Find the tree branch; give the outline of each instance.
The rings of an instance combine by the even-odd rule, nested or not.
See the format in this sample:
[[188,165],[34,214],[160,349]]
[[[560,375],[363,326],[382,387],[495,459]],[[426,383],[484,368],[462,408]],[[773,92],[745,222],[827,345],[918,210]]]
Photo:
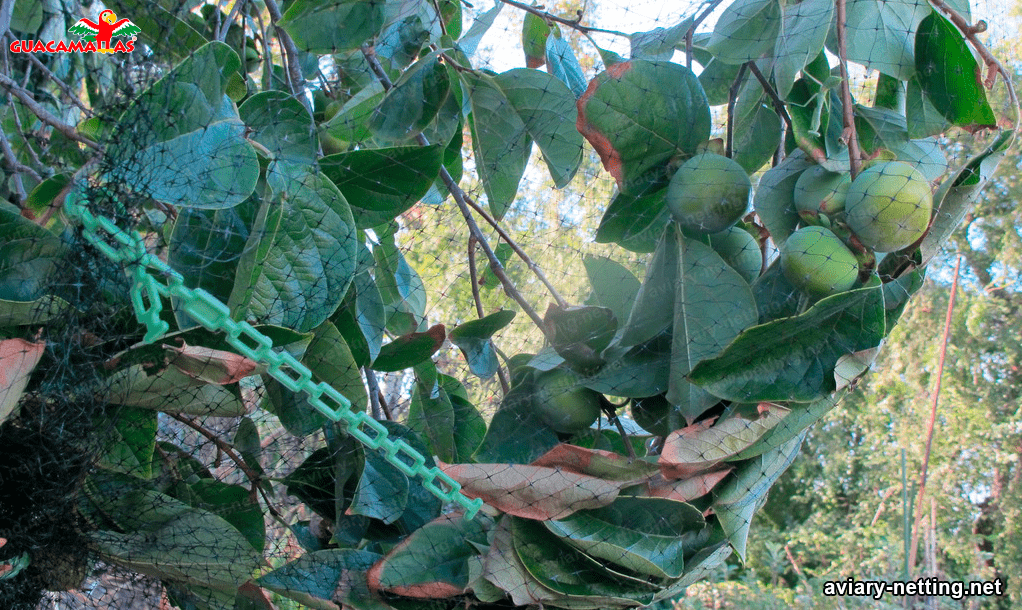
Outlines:
[[304,84],[305,80],[298,62],[298,50],[293,40],[287,32],[277,24],[283,17],[275,0],[265,0],[265,4],[269,13],[273,27],[284,51],[291,91],[312,114],[313,110],[307,97],[304,93]]
[[[475,254],[476,240],[474,236],[470,235],[468,241],[467,252],[471,286],[478,318],[484,317],[484,310],[481,301],[475,261]],[[509,384],[502,368],[498,364],[497,373],[498,377],[504,396],[509,392]]]
[[861,156],[854,119],[854,110],[850,87],[847,62],[847,33],[846,29],[847,19],[846,0],[836,0],[837,16],[837,25],[836,23],[840,68],[840,72],[842,80],[841,87],[844,129],[841,137],[847,143],[850,163],[850,174],[853,180],[858,175],[861,165]]
[[235,18],[248,0],[236,0],[230,12],[225,21],[221,25],[216,35],[216,39],[221,42],[224,42],[228,31]]
[[752,72],[760,83],[763,89],[771,100],[776,113],[782,118],[789,130],[793,129],[791,118],[786,109],[784,102],[780,98],[777,92],[763,74],[754,61],[752,61],[747,64]]
[[64,123],[37,103],[30,93],[17,84],[14,80],[4,74],[0,74],[0,85],[21,101],[26,107],[42,121],[70,139],[81,143],[97,151],[103,151],[100,145],[88,138],[77,133],[74,127]]
[[[441,166],[440,171],[440,177],[457,204],[467,224],[469,231],[483,250],[490,263],[490,268],[501,282],[506,292],[522,309],[542,331],[547,336],[547,330],[542,318],[516,288],[506,274],[502,265],[479,228],[471,212],[472,206],[468,203],[466,194],[453,179],[445,167]],[[385,90],[390,90],[393,85],[376,56],[372,48],[366,45],[361,48],[371,69],[380,81]],[[421,133],[416,140],[423,146],[430,144]]]
[[515,0],[499,0],[503,3],[533,14],[546,20],[551,21],[565,25],[583,34],[598,33],[608,34],[628,38],[632,35],[619,31],[580,25],[580,17],[574,20],[561,17]]
[[727,118],[725,142],[725,157],[731,158],[733,151],[733,144],[736,100],[738,92],[744,80],[747,67],[751,62],[747,62],[741,66],[737,75],[730,88],[729,92],[727,108]]

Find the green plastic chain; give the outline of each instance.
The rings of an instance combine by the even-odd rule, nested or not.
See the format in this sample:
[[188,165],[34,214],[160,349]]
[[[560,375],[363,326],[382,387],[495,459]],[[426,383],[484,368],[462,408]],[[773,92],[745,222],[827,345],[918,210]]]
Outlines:
[[[272,341],[247,322],[232,320],[227,306],[205,290],[186,288],[182,276],[161,260],[147,251],[140,235],[136,232],[127,233],[108,218],[92,214],[85,205],[85,197],[76,190],[68,195],[64,208],[69,216],[81,221],[85,238],[112,261],[132,266],[135,280],[130,295],[137,319],[148,328],[144,342],[152,343],[169,331],[169,325],[160,318],[162,296],[179,298],[184,311],[210,331],[226,332],[228,343],[244,356],[267,366],[267,372],[289,390],[306,393],[310,404],[333,422],[343,421],[349,434],[369,448],[381,451],[387,460],[405,475],[421,477],[423,486],[443,501],[456,503],[465,509],[465,519],[472,519],[483,504],[481,499],[470,500],[460,492],[460,484],[438,468],[426,466],[424,456],[401,439],[392,440],[384,426],[364,413],[351,411],[351,402],[335,389],[324,382],[313,383],[311,371],[291,355],[272,351]],[[159,282],[153,273],[165,279],[166,283]]]

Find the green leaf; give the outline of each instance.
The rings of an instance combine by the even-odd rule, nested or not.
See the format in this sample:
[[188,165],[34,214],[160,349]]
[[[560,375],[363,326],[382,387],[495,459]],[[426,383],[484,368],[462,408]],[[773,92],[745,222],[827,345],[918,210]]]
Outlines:
[[331,447],[325,447],[318,449],[308,456],[302,463],[283,479],[288,494],[297,498],[310,509],[324,518],[336,521],[340,512],[347,508],[350,501],[350,497],[338,497],[337,490],[344,490],[350,493],[351,479],[358,476],[361,468],[361,446],[349,436]]
[[272,153],[274,159],[301,167],[311,165],[316,159],[319,145],[312,117],[302,103],[293,96],[281,91],[264,91],[248,98],[239,108],[239,114],[245,125],[253,131],[248,138],[259,143]]
[[573,95],[561,81],[547,73],[532,69],[518,68],[496,75],[493,80],[503,93],[513,110],[521,119],[530,137],[539,148],[556,188],[567,186],[578,170],[582,157],[582,138],[576,128],[577,110]]
[[127,533],[119,533],[107,530],[94,531],[89,536],[102,559],[150,576],[232,592],[249,579],[262,562],[262,557],[236,528],[217,515],[188,505],[156,491],[136,490],[103,502],[103,513],[113,516],[119,525],[126,526]]
[[372,369],[383,372],[394,372],[409,368],[430,359],[433,354],[441,347],[446,337],[446,333],[444,325],[438,323],[424,332],[415,332],[403,335],[382,346],[379,354],[373,363]]
[[759,314],[759,319],[761,323],[777,319],[796,315],[802,292],[791,283],[784,274],[778,258],[767,269],[751,286]]
[[434,599],[463,594],[469,585],[469,559],[479,554],[478,548],[487,546],[487,520],[482,518],[468,520],[455,513],[443,516],[426,524],[406,538],[383,558],[369,573],[370,588],[415,598]]
[[[365,455],[365,465],[349,510],[350,514],[363,515],[381,520],[385,523],[395,523],[406,535],[440,515],[441,501],[424,488],[418,481],[410,481],[402,472],[392,465],[379,453],[367,451]],[[380,422],[387,428],[390,439],[403,441],[426,457],[425,466],[429,468],[436,465],[428,449],[416,434],[406,426],[393,422]]]
[[754,209],[776,245],[780,246],[795,229],[799,220],[797,209],[794,202],[794,186],[803,171],[813,165],[800,150],[790,155],[780,164],[764,173],[755,191],[754,202]]
[[776,449],[767,452],[746,462],[735,471],[714,493],[715,498],[713,510],[730,544],[744,561],[748,533],[754,514],[773,484],[788,467],[797,455],[806,433],[802,433]]
[[72,177],[68,174],[57,174],[44,180],[35,187],[28,195],[24,203],[26,208],[37,215],[44,215],[56,199],[72,181]]
[[870,108],[856,105],[856,125],[862,148],[870,154],[883,147],[895,153],[899,160],[913,165],[929,180],[936,180],[947,171],[948,163],[935,137],[918,140],[909,140],[905,116],[895,111],[882,108]]
[[120,407],[111,412],[113,423],[104,433],[104,450],[98,461],[99,466],[118,472],[146,479],[152,478],[152,464],[157,428],[157,412],[150,410],[127,407]]
[[497,220],[501,220],[514,200],[531,151],[532,141],[522,117],[516,112],[511,111],[511,103],[493,78],[484,74],[461,73],[471,104],[471,123],[472,139],[478,172],[486,193],[491,213]]
[[[827,166],[832,171],[847,171],[847,167],[832,167],[828,165],[826,136],[831,123],[831,99],[827,90],[822,88],[807,77],[802,77],[795,82],[789,95],[787,107],[791,120],[791,130],[787,133],[789,141],[795,144],[816,163]],[[839,110],[834,109],[833,115],[840,116]]]
[[1005,153],[1015,140],[1014,130],[1005,130],[981,153],[972,159],[960,170],[943,181],[934,196],[935,215],[930,228],[920,245],[923,265],[931,260],[974,206],[982,190],[991,179]]
[[610,309],[619,320],[627,320],[637,294],[641,286],[640,282],[627,268],[611,259],[602,257],[585,256],[583,261],[596,304]]
[[327,156],[319,160],[323,174],[332,180],[352,207],[359,228],[373,227],[393,219],[411,207],[424,196],[438,176],[443,154],[443,145],[433,145],[425,147],[416,146],[361,150]]
[[[468,462],[481,444],[487,430],[486,421],[476,407],[467,399],[447,389],[454,413],[454,430],[455,462]],[[444,381],[445,376],[441,375],[441,387],[450,388]]]
[[773,155],[781,143],[782,121],[775,111],[764,101],[755,105],[751,112],[739,116],[735,123],[734,129],[733,154],[732,159],[750,174],[754,174],[766,163],[770,161]]
[[375,281],[385,306],[387,317],[387,328],[391,333],[404,334],[414,332],[424,326],[427,294],[422,279],[415,270],[410,266],[390,235],[382,239],[380,244],[372,250],[376,262]]
[[909,81],[907,87],[905,112],[909,137],[913,139],[924,138],[940,134],[947,130],[952,125],[933,105],[924,92],[917,76]]
[[599,243],[616,243],[629,250],[644,253],[652,252],[669,219],[669,213],[665,200],[667,180],[666,176],[659,175],[649,178],[646,184],[619,191],[614,197],[605,211],[594,239]]
[[626,603],[646,605],[652,600],[653,588],[640,589],[631,582],[626,583],[611,578],[577,551],[547,531],[540,522],[514,517],[510,517],[514,548],[522,564],[531,576],[545,587],[561,594],[587,601],[600,601],[614,606]]
[[231,485],[211,479],[202,479],[188,486],[197,500],[190,503],[196,508],[208,511],[219,516],[232,525],[242,534],[252,547],[261,553],[264,549],[266,541],[265,523],[260,505],[246,488],[239,485]]
[[621,186],[629,184],[650,170],[665,165],[673,156],[690,156],[710,135],[709,107],[696,76],[685,67],[673,63],[633,60],[618,64],[599,74],[590,84],[586,92],[578,101],[578,129],[600,155],[603,164]]
[[382,602],[369,588],[365,575],[383,556],[367,550],[344,549],[330,549],[309,553],[257,579],[258,585],[286,597],[294,598],[295,593],[303,593],[322,600],[331,600],[366,610],[390,610],[390,606]]
[[583,70],[570,44],[560,36],[549,36],[546,41],[545,56],[548,67],[549,73],[564,83],[570,90],[576,99],[582,96],[586,89],[587,83]]
[[694,20],[690,16],[677,24],[668,28],[659,27],[649,31],[633,33],[630,37],[630,58],[635,59],[643,59],[657,61],[670,61],[677,47],[684,44],[686,34],[692,27]]
[[621,346],[630,347],[647,341],[670,328],[673,322],[674,302],[675,298],[674,289],[679,273],[679,259],[678,237],[675,228],[671,226],[665,230],[647,267],[647,273],[636,296],[630,313],[621,331],[621,336],[616,343]]
[[[130,15],[133,22],[142,30],[139,34],[140,40],[150,47],[155,55],[177,59],[186,59],[208,42],[202,34],[186,22],[178,18],[159,4],[134,0],[112,0],[104,4],[118,14]],[[33,4],[30,2],[20,2],[20,4]]]
[[[384,98],[385,90],[380,82],[376,81],[359,91],[341,105],[331,117],[331,107],[327,107],[326,113],[330,118],[320,126],[327,135],[339,141],[341,145],[345,146],[349,143],[359,143],[369,138],[370,132],[368,123],[373,112]],[[337,150],[327,149],[327,152],[342,152]]]
[[301,332],[310,330],[322,324],[337,309],[354,274],[356,261],[356,235],[350,209],[344,197],[324,175],[310,172],[291,178],[272,173],[269,180],[277,195],[264,200],[238,268],[230,303],[232,310],[268,323],[283,325]]
[[982,70],[962,34],[946,19],[933,10],[919,25],[915,40],[915,67],[922,90],[936,109],[953,124],[962,127],[971,133],[996,126],[996,118],[988,100],[982,80]]
[[42,25],[44,17],[43,3],[32,2],[24,0],[13,3],[13,6],[9,8],[10,28],[17,31],[27,34],[36,34]]
[[0,300],[30,302],[41,298],[50,283],[50,277],[63,250],[60,238],[20,215],[19,210],[5,201],[0,200]]
[[245,128],[232,101],[226,94],[227,87],[240,68],[241,61],[233,50],[223,43],[211,42],[199,49],[136,98],[118,120],[114,133],[133,133],[134,137],[116,139],[107,150],[110,177],[175,206],[214,209],[231,207],[246,199],[254,190],[259,173],[258,161],[254,150],[245,138]]
[[[868,69],[874,69],[902,80],[909,80],[915,72],[913,45],[916,29],[920,23],[932,10],[928,4],[910,0],[849,0],[847,7],[847,27],[846,42],[848,60],[864,65]],[[836,48],[836,35],[833,28],[828,43],[832,50]]]
[[524,16],[521,39],[527,67],[537,69],[543,66],[547,62],[545,57],[547,38],[551,32],[551,27],[546,20],[532,13],[527,12]]
[[[168,263],[183,276],[186,287],[203,289],[224,302],[229,301],[239,263],[239,256],[249,239],[259,206],[257,199],[250,198],[235,207],[218,210],[207,210],[183,207],[174,223],[168,251]],[[179,328],[187,328],[199,325],[183,309],[183,303],[176,299],[172,299],[175,317]]]
[[681,412],[690,422],[712,405],[719,401],[717,397],[689,383],[687,375],[699,363],[720,353],[739,333],[758,322],[758,315],[752,290],[739,273],[731,268],[712,248],[692,239],[677,234],[678,273],[672,287],[669,283],[665,288],[674,290],[670,385],[666,397],[670,403],[679,407]]
[[208,416],[233,417],[243,415],[247,409],[237,393],[227,386],[208,384],[184,373],[174,366],[150,373],[143,365],[131,365],[120,370],[104,381],[105,400],[113,404],[158,410],[164,412]]
[[17,326],[31,324],[41,324],[63,315],[70,306],[65,300],[48,294],[33,301],[22,301],[0,300],[0,326]]
[[882,288],[874,282],[865,287],[824,298],[803,314],[778,320],[750,328],[737,337],[720,356],[700,363],[689,375],[690,381],[725,399],[741,402],[784,401],[809,402],[817,400],[835,390],[834,369],[839,358],[844,355],[878,346],[886,333]]
[[455,327],[449,334],[450,341],[461,350],[472,373],[483,378],[491,377],[499,369],[499,363],[491,340],[492,335],[508,325],[515,316],[515,312],[510,310],[502,310],[475,320],[471,320]]
[[[431,361],[416,367],[416,382],[412,390],[407,422],[409,427],[423,438],[429,447],[431,455],[437,456],[440,460],[448,462],[456,461],[457,453],[455,446],[455,412],[452,400],[445,389],[437,383],[436,367]],[[429,376],[423,375],[423,371],[429,371]]]
[[668,389],[670,369],[669,336],[666,332],[648,343],[638,345],[627,350],[611,347],[601,355],[609,362],[599,372],[583,381],[584,386],[601,393],[613,396],[637,398],[665,393]]
[[767,51],[773,49],[781,26],[782,14],[780,3],[776,0],[737,0],[726,8],[718,20],[706,48],[717,58],[724,63],[741,64],[758,58]]
[[809,403],[789,403],[790,411],[782,420],[764,434],[754,443],[728,459],[736,461],[752,458],[773,450],[787,443],[811,426],[837,405],[843,395],[840,391]]
[[500,2],[495,2],[492,8],[483,13],[476,15],[470,28],[458,41],[458,46],[465,55],[470,58],[474,55],[482,38],[491,26],[504,5]]
[[697,535],[705,528],[705,522],[699,510],[689,504],[661,498],[621,497],[611,504],[602,508],[580,511],[560,521],[547,521],[542,524],[567,543],[589,555],[622,567],[632,572],[659,578],[678,578],[683,572],[685,554],[698,539]]
[[475,461],[485,463],[502,463],[527,464],[539,457],[558,443],[557,434],[539,418],[532,403],[534,387],[531,379],[525,379],[509,391],[504,397],[488,428],[485,436],[473,457]]
[[787,97],[800,71],[819,55],[824,47],[834,11],[834,3],[830,0],[804,0],[797,4],[785,6],[783,10],[783,18],[774,50],[774,78],[778,95],[783,99]]
[[363,43],[380,32],[385,24],[386,5],[382,3],[347,0],[295,0],[278,23],[291,36],[299,50],[321,54],[336,53],[358,49]]
[[565,360],[582,369],[587,369],[600,366],[605,362],[598,354],[610,344],[618,327],[618,320],[609,308],[594,306],[572,306],[563,308],[551,303],[544,317],[544,322],[551,345]]
[[314,336],[301,361],[312,371],[315,382],[324,381],[343,395],[352,403],[352,411],[367,411],[369,403],[368,395],[362,380],[361,373],[344,338],[334,325],[327,321],[313,331]]
[[369,126],[375,135],[387,141],[399,142],[414,138],[433,121],[451,93],[451,79],[447,66],[437,60],[441,52],[437,51],[423,57],[405,71],[388,92],[382,102],[372,115]]

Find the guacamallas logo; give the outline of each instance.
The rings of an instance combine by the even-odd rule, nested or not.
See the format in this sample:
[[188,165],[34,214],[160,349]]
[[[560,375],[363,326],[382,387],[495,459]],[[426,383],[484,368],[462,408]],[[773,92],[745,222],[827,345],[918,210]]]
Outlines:
[[[108,9],[100,13],[98,23],[85,18],[80,19],[67,31],[70,35],[85,38],[74,42],[33,40],[13,40],[8,48],[15,53],[82,53],[97,52],[101,53],[130,52],[134,51],[134,44],[141,29],[127,18],[118,20],[114,12]],[[112,38],[123,37],[127,40],[118,40],[113,44]]]

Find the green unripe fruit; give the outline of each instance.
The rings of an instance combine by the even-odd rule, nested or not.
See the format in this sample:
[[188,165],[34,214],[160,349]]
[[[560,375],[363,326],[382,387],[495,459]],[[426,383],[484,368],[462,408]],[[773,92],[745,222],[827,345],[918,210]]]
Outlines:
[[687,425],[680,413],[663,395],[632,399],[631,412],[633,420],[650,433],[659,436],[667,436],[673,431]]
[[557,432],[568,434],[574,434],[587,429],[599,418],[601,412],[600,403],[600,395],[595,391],[579,386],[575,375],[563,369],[555,369],[540,375],[535,382],[534,407],[541,420]]
[[907,163],[892,161],[871,166],[860,174],[852,183],[848,191],[846,202],[846,223],[863,244],[878,252],[892,252],[910,245],[922,237],[928,228],[932,210],[932,195],[930,185],[920,172]]
[[859,269],[856,257],[832,231],[822,227],[812,226],[800,229],[791,235],[781,247],[781,263],[784,274],[793,284],[811,296],[825,296],[847,290],[853,286],[857,278]]
[[805,170],[797,180],[794,191],[794,201],[798,211],[821,212],[828,215],[832,215],[845,209],[847,193],[851,183],[851,174],[832,172],[817,164]]
[[751,191],[751,181],[743,168],[733,160],[710,152],[704,152],[694,156],[680,166],[669,183],[666,195],[666,202],[674,217],[684,229],[706,233],[717,233],[733,225],[745,215],[748,209]]
[[734,226],[720,232],[708,236],[710,246],[723,258],[725,262],[739,273],[744,279],[750,283],[758,277],[762,268],[762,254],[758,243],[753,235],[744,229]]

